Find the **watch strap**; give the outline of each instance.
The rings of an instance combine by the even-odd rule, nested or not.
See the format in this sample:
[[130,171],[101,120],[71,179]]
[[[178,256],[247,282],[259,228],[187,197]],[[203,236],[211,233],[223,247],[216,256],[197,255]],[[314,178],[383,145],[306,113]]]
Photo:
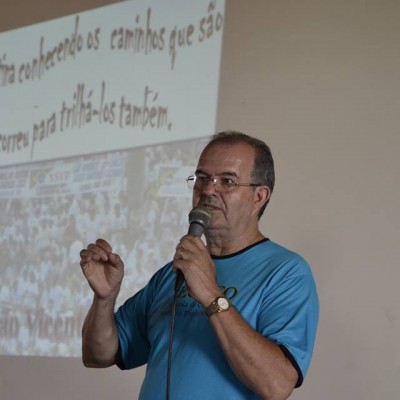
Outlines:
[[[205,308],[205,312],[208,318],[210,318],[213,314],[227,311],[230,307],[229,301],[223,296],[218,296],[209,306]],[[218,301],[221,297],[222,298],[228,303],[228,305],[226,309],[222,308],[218,305]]]

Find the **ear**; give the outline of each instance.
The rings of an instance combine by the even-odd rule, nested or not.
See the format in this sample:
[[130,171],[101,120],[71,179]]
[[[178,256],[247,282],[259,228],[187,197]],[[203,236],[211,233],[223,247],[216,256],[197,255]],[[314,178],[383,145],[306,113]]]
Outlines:
[[271,191],[269,187],[267,186],[260,186],[256,188],[254,192],[254,211],[258,216],[258,212],[263,205],[268,201],[271,195]]

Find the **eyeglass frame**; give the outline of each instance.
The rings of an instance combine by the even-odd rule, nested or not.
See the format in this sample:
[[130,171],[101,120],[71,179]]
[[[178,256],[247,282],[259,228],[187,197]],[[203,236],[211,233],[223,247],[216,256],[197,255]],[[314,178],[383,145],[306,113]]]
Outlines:
[[[201,190],[205,188],[210,181],[217,190],[223,192],[228,192],[239,186],[255,187],[264,186],[260,183],[241,183],[235,182],[233,178],[225,177],[219,177],[209,178],[205,176],[200,176],[203,180],[202,184],[204,185],[200,188],[196,186],[196,182],[199,177],[195,174],[189,176],[186,180],[187,184],[190,189],[194,189]],[[228,184],[228,189],[224,189],[221,183],[221,180],[228,180],[232,181],[231,187]],[[215,187],[219,181],[219,188]]]

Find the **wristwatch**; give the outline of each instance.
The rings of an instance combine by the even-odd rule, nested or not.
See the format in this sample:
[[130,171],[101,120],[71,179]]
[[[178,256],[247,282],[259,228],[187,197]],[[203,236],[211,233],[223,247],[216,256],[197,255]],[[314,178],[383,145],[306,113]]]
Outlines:
[[213,314],[228,311],[230,307],[230,304],[227,298],[222,296],[218,296],[207,308],[206,306],[205,312],[208,318],[210,318]]

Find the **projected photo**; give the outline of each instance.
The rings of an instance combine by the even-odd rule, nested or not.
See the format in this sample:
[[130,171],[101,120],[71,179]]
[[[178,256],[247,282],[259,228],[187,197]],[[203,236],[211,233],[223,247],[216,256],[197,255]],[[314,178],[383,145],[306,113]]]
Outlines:
[[79,267],[79,253],[82,248],[99,237],[107,239],[125,262],[125,277],[119,298],[120,303],[144,286],[152,274],[172,258],[177,240],[187,231],[187,217],[191,207],[191,193],[184,180],[196,167],[193,163],[205,142],[197,140],[97,155],[0,169],[0,225],[5,228],[0,231],[0,252],[2,256],[0,263],[0,350],[0,354],[28,355],[80,356],[81,348],[81,326],[92,301],[92,293]]

